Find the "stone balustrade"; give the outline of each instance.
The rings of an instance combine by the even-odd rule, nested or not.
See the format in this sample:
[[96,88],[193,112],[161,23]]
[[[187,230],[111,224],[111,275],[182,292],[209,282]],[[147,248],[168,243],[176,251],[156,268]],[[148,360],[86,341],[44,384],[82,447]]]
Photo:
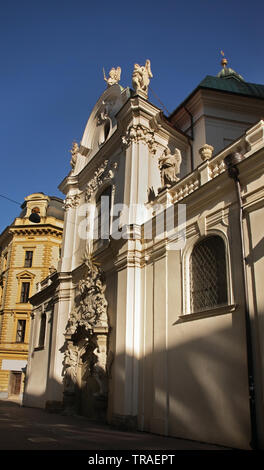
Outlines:
[[245,159],[249,157],[253,153],[264,146],[264,120],[261,120],[247,131],[243,137],[233,143],[215,156],[210,158],[213,151],[213,147],[206,143],[200,150],[200,154],[204,161],[190,174],[183,178],[171,187],[161,192],[154,202],[168,205],[168,203],[176,203],[180,201],[190,194],[195,191],[208,182],[226,171],[226,166],[224,160],[227,155],[234,152],[239,152],[243,154]]

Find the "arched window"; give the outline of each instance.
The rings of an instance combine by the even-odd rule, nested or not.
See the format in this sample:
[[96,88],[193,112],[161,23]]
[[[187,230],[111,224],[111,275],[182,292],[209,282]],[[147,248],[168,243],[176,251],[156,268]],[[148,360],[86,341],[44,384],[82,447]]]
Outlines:
[[225,243],[220,236],[209,236],[199,242],[194,247],[190,259],[190,308],[193,313],[214,307],[218,305],[222,305],[227,303],[227,286],[226,263]]
[[101,193],[96,202],[96,209],[94,223],[94,235],[93,237],[94,241],[101,240],[108,240],[110,232],[110,221],[111,199],[112,188],[113,187],[109,186]]
[[39,342],[38,346],[40,347],[44,347],[45,342],[46,330],[46,313],[42,313],[41,318],[40,324],[39,337]]

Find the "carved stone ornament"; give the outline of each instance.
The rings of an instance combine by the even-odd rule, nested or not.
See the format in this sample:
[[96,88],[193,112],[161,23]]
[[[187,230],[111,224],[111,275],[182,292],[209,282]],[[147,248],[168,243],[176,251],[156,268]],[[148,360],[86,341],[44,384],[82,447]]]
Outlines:
[[64,366],[66,370],[64,376],[64,386],[68,393],[74,393],[77,376],[77,367],[79,359],[79,354],[78,349],[79,349],[77,345],[73,345],[73,341],[68,341],[67,348],[65,352],[64,359]]
[[86,202],[89,202],[91,198],[93,195],[105,181],[105,180],[114,178],[115,171],[117,168],[117,163],[115,162],[111,164],[110,164],[109,160],[105,160],[94,173],[94,177],[91,179],[87,185],[85,195]]
[[110,119],[111,110],[113,107],[115,103],[116,102],[112,100],[108,100],[106,101],[102,101],[102,103],[99,110],[98,109],[97,118],[97,124],[100,125],[104,124],[106,121],[106,120]]
[[181,154],[180,150],[176,148],[172,154],[169,148],[166,148],[162,155],[159,158],[159,166],[161,178],[161,183],[162,187],[166,186],[170,186],[175,183],[180,179],[176,175],[180,173],[180,167],[182,160]]
[[[75,304],[70,316],[67,326],[65,335],[67,339],[64,360],[64,391],[68,394],[74,394],[77,377],[77,370],[82,356],[89,351],[90,363],[90,373],[96,380],[99,386],[99,391],[94,395],[106,396],[107,392],[107,382],[109,367],[109,359],[107,353],[108,319],[107,311],[108,303],[105,297],[105,291],[106,287],[103,272],[98,266],[94,264],[91,258],[87,257],[85,261],[85,273],[84,278],[79,281]],[[80,342],[74,340],[74,335],[78,335],[78,331],[82,331]]]
[[78,152],[79,152],[79,144],[78,146],[77,142],[73,142],[72,147],[72,149],[70,151],[72,155],[71,161],[70,162],[72,169],[74,169],[76,164]]
[[143,141],[144,143],[148,145],[149,149],[155,154],[156,148],[154,135],[154,131],[151,130],[140,124],[136,125],[133,125],[127,129],[126,134],[122,137],[122,141],[123,145],[128,146],[132,143],[138,143],[139,141]]
[[104,79],[106,82],[108,87],[119,83],[121,76],[121,67],[118,66],[117,68],[112,67],[110,71],[109,72],[109,76],[107,79],[104,69],[103,70],[104,75]]
[[79,280],[77,302],[71,313],[66,332],[66,334],[74,334],[79,326],[83,326],[87,331],[91,330],[95,327],[108,327],[107,312],[107,303],[104,292],[106,287],[104,283],[104,278],[101,269],[98,267],[88,258],[85,263],[86,265],[86,273],[84,279]]
[[67,210],[71,208],[75,208],[78,207],[80,200],[81,197],[80,194],[74,194],[76,195],[71,195],[67,196],[65,200],[64,199],[64,204],[63,206],[65,210]]
[[201,157],[204,162],[212,157],[213,150],[214,152],[214,147],[208,144],[206,144],[200,148],[199,151]]
[[132,85],[134,89],[138,95],[142,95],[145,98],[149,97],[148,96],[148,89],[150,81],[150,78],[154,78],[151,71],[150,60],[146,60],[145,66],[140,66],[139,64],[135,64],[132,76]]

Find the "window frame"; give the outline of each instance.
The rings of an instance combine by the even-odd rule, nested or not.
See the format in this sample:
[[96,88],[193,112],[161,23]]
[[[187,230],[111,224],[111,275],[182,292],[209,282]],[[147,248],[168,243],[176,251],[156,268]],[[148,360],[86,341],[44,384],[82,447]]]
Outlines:
[[[32,250],[27,250],[26,248],[25,252],[24,261],[24,267],[27,268],[31,268],[33,264],[33,257],[34,251]],[[29,258],[30,263],[28,266],[27,261],[28,261],[27,258],[27,253],[31,253],[31,258]]]
[[[45,311],[43,311],[40,315],[39,327],[38,334],[38,342],[37,349],[44,349],[45,345],[46,338],[47,320],[47,315]],[[45,321],[42,320],[45,318]]]
[[217,236],[221,237],[224,243],[226,268],[227,300],[226,304],[224,306],[233,305],[234,303],[232,287],[232,278],[229,246],[228,239],[227,235],[223,232],[219,230],[213,229],[215,230],[208,230],[206,235],[200,236],[197,235],[187,242],[183,255],[183,260],[182,267],[183,271],[182,275],[183,283],[183,300],[182,304],[183,308],[182,316],[188,315],[193,316],[202,314],[204,312],[209,312],[220,308],[224,305],[216,305],[209,307],[197,312],[193,312],[191,308],[191,297],[190,274],[190,268],[191,256],[195,245],[209,237],[213,236]]
[[16,303],[19,304],[24,305],[29,303],[29,301],[25,302],[21,302],[22,284],[23,283],[27,282],[30,284],[29,289],[29,299],[32,295],[33,283],[35,276],[33,273],[25,270],[26,271],[20,272],[22,273],[17,274],[18,285],[17,294],[17,299]]
[[[16,338],[15,342],[19,344],[24,344],[25,342],[26,334],[27,324],[27,320],[23,318],[18,318],[16,324]],[[23,332],[23,337],[20,341],[18,340],[19,332],[18,328],[19,324],[19,322],[23,322],[23,326],[24,325],[21,331]]]
[[[14,312],[14,318],[13,337],[13,342],[19,344],[28,344],[29,342],[29,334],[30,320],[30,316],[29,312],[24,312],[26,311],[22,312]],[[25,328],[24,341],[22,342],[18,342],[17,339],[17,334],[18,322],[19,320],[23,320],[27,323],[25,323]]]
[[[18,303],[25,304],[29,302],[30,292],[31,284],[29,280],[25,280],[23,279],[21,280],[20,291],[20,302]],[[29,286],[28,287],[23,293],[23,286],[25,285]],[[27,298],[27,300],[24,299]],[[25,295],[26,294],[28,295]]]
[[[89,221],[90,233],[92,234],[92,238],[89,241],[92,251],[95,252],[98,250],[103,249],[109,244],[111,233],[112,233],[113,207],[115,195],[115,186],[111,178],[107,178],[102,185],[95,193],[92,198],[90,203],[93,207],[93,210],[90,211],[89,217]],[[97,205],[99,200],[103,194],[108,188],[110,192],[109,218],[109,239],[102,239],[100,238],[94,239],[95,224],[95,220]],[[98,211],[97,214],[98,217]]]

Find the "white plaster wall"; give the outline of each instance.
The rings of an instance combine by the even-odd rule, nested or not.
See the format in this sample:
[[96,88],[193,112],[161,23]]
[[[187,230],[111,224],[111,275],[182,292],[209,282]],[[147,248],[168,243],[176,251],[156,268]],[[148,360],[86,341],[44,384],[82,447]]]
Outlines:
[[47,316],[45,342],[43,350],[38,348],[39,331],[41,314],[39,311],[35,316],[34,320],[31,323],[31,329],[32,327],[30,342],[29,358],[26,376],[26,384],[23,401],[25,406],[44,408],[46,403],[47,381],[49,361],[49,346],[51,330],[50,316],[50,312],[46,312]]
[[257,208],[248,214],[247,221],[244,221],[244,228],[246,237],[248,261],[247,266],[247,273],[249,288],[249,303],[252,326],[254,353],[254,362],[257,410],[257,421],[260,439],[263,448],[264,446],[264,397],[263,395],[264,385],[264,299],[263,278],[264,280],[264,256],[263,258],[264,242],[262,224],[264,213],[264,207]]
[[[224,314],[181,322],[179,318],[183,311],[183,294],[187,279],[184,280],[182,265],[184,259],[179,251],[162,252],[145,267],[145,307],[144,312],[145,318],[144,355],[140,363],[140,388],[139,421],[143,430],[162,434],[241,448],[249,448],[250,432],[244,308],[241,272],[241,256],[239,246],[235,241],[238,237],[238,222],[236,209],[230,210],[229,225],[226,229],[231,249],[231,282],[232,296],[239,305],[235,312],[228,311]],[[220,206],[212,200],[208,204],[207,220],[211,219],[209,213],[216,214],[217,206],[221,214]],[[196,219],[198,214],[194,214],[187,224]]]

